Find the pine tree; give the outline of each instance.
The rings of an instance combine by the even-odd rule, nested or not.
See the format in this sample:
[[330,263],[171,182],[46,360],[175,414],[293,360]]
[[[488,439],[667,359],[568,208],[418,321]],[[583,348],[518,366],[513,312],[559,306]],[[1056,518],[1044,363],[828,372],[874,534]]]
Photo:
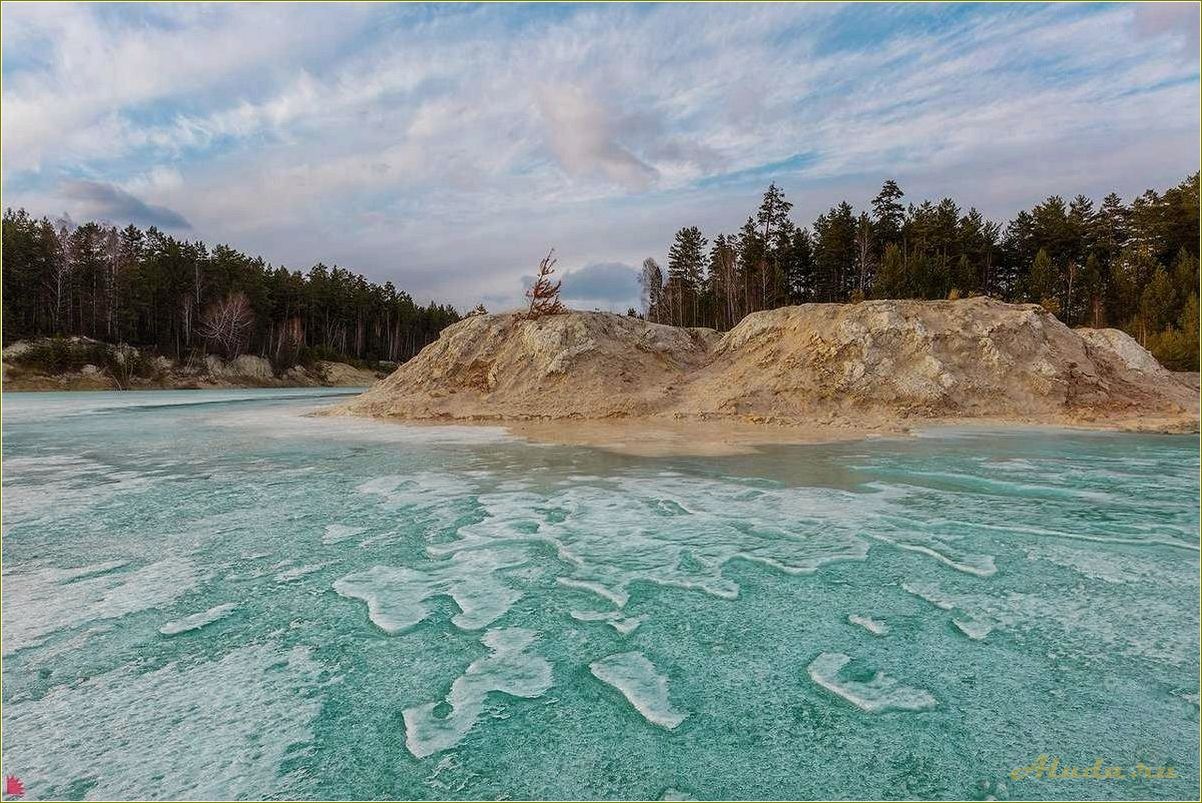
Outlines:
[[786,200],[783,191],[772,182],[766,191],[756,215],[756,221],[759,226],[759,235],[764,248],[764,252],[756,269],[759,281],[759,308],[766,309],[774,306],[782,284],[780,264],[782,252],[781,243],[787,241],[792,224],[788,217],[793,204]]
[[877,242],[882,253],[887,246],[898,241],[901,236],[902,223],[904,219],[905,209],[900,201],[904,197],[904,193],[893,179],[889,179],[884,182],[879,193],[872,201],[873,215],[877,231]]
[[1087,319],[1091,327],[1098,328],[1103,326],[1104,316],[1105,274],[1101,268],[1101,264],[1096,254],[1092,253],[1087,258],[1080,277],[1081,290],[1086,300],[1087,308]]
[[886,247],[873,286],[873,294],[875,298],[890,299],[906,298],[911,297],[911,293],[904,259],[900,248],[895,242]]
[[1142,341],[1146,334],[1139,330],[1140,325],[1138,321],[1142,294],[1158,266],[1148,247],[1132,243],[1125,247],[1113,261],[1110,273],[1108,308],[1108,316],[1111,321],[1116,322],[1138,335]]
[[817,218],[814,225],[814,259],[817,270],[817,301],[844,301],[854,285],[853,281],[856,258],[855,237],[856,223],[852,207],[845,201]]
[[1160,362],[1171,369],[1181,371],[1197,371],[1199,367],[1199,314],[1198,295],[1191,291],[1183,305],[1175,327],[1151,336],[1148,345],[1149,349]]
[[753,219],[749,217],[740,230],[737,243],[739,284],[738,313],[740,317],[762,308],[758,304],[758,294],[756,290],[758,277],[766,258],[766,250],[764,241]]
[[673,324],[692,326],[697,325],[700,295],[704,278],[705,248],[707,242],[699,228],[693,226],[678,229],[668,255],[668,281],[667,288],[673,309]]
[[975,288],[976,270],[972,265],[967,254],[961,253],[952,274],[951,287],[948,294],[955,293],[957,298],[970,296]]
[[786,292],[789,303],[796,304],[812,300],[815,293],[815,281],[812,248],[812,240],[808,229],[800,228],[793,231],[787,254],[782,262]]
[[1058,272],[1046,249],[1040,248],[1032,264],[1030,272],[1028,293],[1031,300],[1042,305],[1051,312],[1056,313],[1060,311],[1060,305],[1058,299]]
[[1150,281],[1140,297],[1140,312],[1141,342],[1146,343],[1149,334],[1158,333],[1172,320],[1172,313],[1175,306],[1175,293],[1169,274],[1163,267],[1157,267]]

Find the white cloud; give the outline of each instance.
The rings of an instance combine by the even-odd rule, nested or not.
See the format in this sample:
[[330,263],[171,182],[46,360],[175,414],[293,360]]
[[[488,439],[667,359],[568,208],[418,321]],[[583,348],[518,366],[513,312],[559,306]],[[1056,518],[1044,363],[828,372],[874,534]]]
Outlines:
[[300,267],[318,260],[348,264],[426,297],[435,294],[470,304],[486,293],[504,297],[553,244],[568,272],[592,263],[632,263],[663,251],[677,226],[734,229],[754,204],[759,184],[776,177],[790,194],[801,223],[842,197],[863,204],[886,175],[897,176],[912,195],[948,194],[1002,216],[1051,192],[1134,192],[1197,170],[1198,67],[1164,42],[1184,36],[1181,9],[1151,15],[1125,6],[980,7],[921,26],[905,25],[930,7],[875,7],[897,30],[864,34],[838,6],[577,6],[553,14],[507,6],[414,9],[371,5],[67,6],[50,9],[4,4],[3,126],[6,201],[46,212],[81,212],[68,180],[112,184],[150,207],[177,210],[199,234]]
[[589,177],[599,176],[630,190],[645,190],[658,175],[658,171],[635,156],[618,141],[618,120],[613,112],[604,108],[578,85],[545,86],[538,95],[540,113],[547,124],[550,146],[560,165],[571,175]]

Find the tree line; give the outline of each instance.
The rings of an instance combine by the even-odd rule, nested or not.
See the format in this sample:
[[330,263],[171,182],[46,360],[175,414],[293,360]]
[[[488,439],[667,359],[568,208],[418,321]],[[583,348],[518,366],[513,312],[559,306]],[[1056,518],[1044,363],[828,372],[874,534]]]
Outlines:
[[272,265],[222,244],[209,249],[203,242],[177,239],[153,227],[143,230],[131,225],[123,229],[93,222],[78,226],[30,216],[26,211],[9,209],[3,215],[3,283],[4,343],[41,336],[78,336],[151,348],[177,359],[203,352],[232,357],[247,353],[269,358],[276,367],[287,367],[313,359],[347,359],[401,362],[412,356],[460,317],[452,306],[432,303],[422,306],[390,282],[378,285],[344,268],[318,263],[305,272]]
[[1068,201],[1054,195],[1002,225],[987,219],[975,208],[964,210],[950,198],[906,204],[904,192],[894,180],[886,180],[868,209],[858,210],[845,201],[823,213],[808,227],[798,227],[790,217],[792,205],[775,183],[768,187],[758,208],[735,233],[719,233],[709,240],[696,225],[678,229],[669,250],[666,271],[653,259],[645,260],[641,274],[644,314],[650,321],[727,330],[751,312],[807,302],[852,302],[873,298],[951,299],[982,294],[1008,301],[1039,303],[1070,326],[1120,327],[1135,337],[1167,365],[1182,370],[1198,370],[1199,174],[1195,174],[1163,192],[1148,190],[1127,204],[1113,192],[1097,204],[1081,194]]

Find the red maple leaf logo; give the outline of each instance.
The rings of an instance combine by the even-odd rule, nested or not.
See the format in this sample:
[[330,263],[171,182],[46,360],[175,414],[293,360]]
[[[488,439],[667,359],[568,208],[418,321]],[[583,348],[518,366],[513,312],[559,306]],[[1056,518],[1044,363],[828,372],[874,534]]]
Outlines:
[[17,797],[22,797],[25,793],[25,788],[23,782],[17,777],[9,774],[5,779],[5,795],[10,798]]

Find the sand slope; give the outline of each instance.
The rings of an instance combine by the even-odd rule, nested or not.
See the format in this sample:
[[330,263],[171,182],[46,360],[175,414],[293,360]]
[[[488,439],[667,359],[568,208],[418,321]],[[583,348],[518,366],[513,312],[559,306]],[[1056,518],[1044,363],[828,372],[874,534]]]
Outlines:
[[911,420],[984,419],[1187,431],[1197,429],[1198,391],[1161,366],[1135,341],[1118,330],[1071,330],[1041,308],[978,298],[954,301],[873,301],[856,304],[809,304],[752,314],[724,336],[710,330],[669,327],[609,313],[577,312],[530,321],[508,314],[471,317],[446,329],[440,338],[382,382],[342,407],[343,413],[422,420],[483,420],[520,421],[627,418],[767,424],[887,427]]

